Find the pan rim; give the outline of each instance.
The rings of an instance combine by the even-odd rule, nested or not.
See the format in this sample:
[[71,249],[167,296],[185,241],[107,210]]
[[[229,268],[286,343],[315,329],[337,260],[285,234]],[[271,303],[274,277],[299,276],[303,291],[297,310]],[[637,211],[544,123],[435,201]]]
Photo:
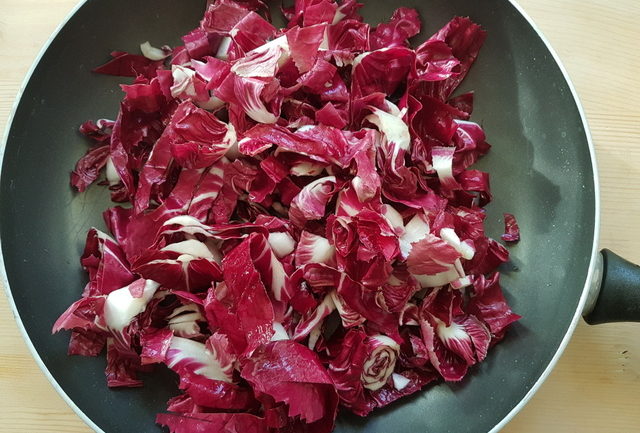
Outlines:
[[[58,394],[85,424],[97,433],[106,433],[83,412],[60,385],[44,363],[39,353],[31,340],[16,306],[9,284],[2,248],[2,240],[0,237],[0,277],[11,311],[21,335],[28,349],[37,365]],[[1,175],[5,153],[16,112],[25,90],[42,58],[59,34],[72,18],[89,0],[80,0],[71,10],[56,28],[45,42],[27,72],[19,88],[7,121],[0,149],[0,180],[2,179]]]
[[[527,22],[537,34],[551,55],[562,74],[568,86],[579,113],[588,146],[592,168],[594,195],[594,227],[592,249],[587,273],[584,286],[575,312],[569,326],[554,355],[536,381],[526,394],[488,433],[496,433],[506,426],[522,409],[529,402],[549,376],[561,357],[569,342],[581,317],[594,278],[598,252],[598,242],[600,230],[600,192],[599,173],[596,159],[595,148],[584,108],[573,83],[557,52],[535,22],[516,0],[507,0]],[[44,363],[41,357],[29,336],[18,310],[10,288],[3,255],[2,241],[0,238],[0,277],[9,306],[21,335],[28,349],[37,365],[59,395],[84,423],[97,433],[106,433],[79,408],[60,385]],[[0,175],[6,148],[16,112],[25,90],[36,68],[54,40],[71,19],[89,0],[80,0],[71,10],[52,33],[42,47],[32,63],[21,84],[16,95],[11,111],[8,117],[0,148]]]
[[594,144],[584,108],[569,74],[556,51],[539,27],[519,3],[515,0],[508,0],[527,22],[537,34],[551,55],[562,74],[568,86],[579,113],[589,150],[592,167],[594,194],[594,226],[591,256],[584,286],[575,312],[570,324],[555,353],[543,372],[525,395],[498,424],[491,429],[489,433],[496,433],[506,426],[522,409],[536,393],[552,372],[565,350],[581,317],[596,273],[597,257],[599,253],[598,245],[600,229],[600,192],[599,175]]

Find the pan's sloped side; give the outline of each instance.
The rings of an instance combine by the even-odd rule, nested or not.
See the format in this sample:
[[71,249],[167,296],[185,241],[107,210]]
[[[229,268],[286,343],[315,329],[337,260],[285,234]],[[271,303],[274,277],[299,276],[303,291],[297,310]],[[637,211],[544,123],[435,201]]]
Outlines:
[[179,8],[170,0],[137,2],[92,0],[81,5],[51,42],[35,67],[18,103],[8,134],[2,170],[0,197],[0,233],[8,286],[29,339],[47,369],[68,397],[97,427],[109,432],[158,431],[153,422],[155,413],[164,410],[167,399],[177,393],[177,379],[166,372],[140,389],[111,391],[107,389],[104,374],[105,358],[67,357],[68,333],[51,334],[51,328],[58,315],[78,298],[86,281],[79,260],[87,230],[93,225],[104,229],[101,214],[110,204],[107,190],[96,187],[83,194],[74,193],[69,186],[69,174],[77,159],[88,149],[88,142],[77,132],[79,124],[88,119],[115,118],[122,95],[118,85],[123,78],[92,74],[91,69],[109,60],[109,52],[116,50],[137,51],[140,43],[149,40],[156,46],[180,43],[179,37],[198,25],[206,1],[182,1]]
[[[490,354],[486,362],[459,384],[440,384],[377,413],[365,420],[342,416],[337,432],[404,432],[487,431],[500,424],[545,375],[576,322],[593,255],[597,223],[597,188],[588,133],[572,88],[544,41],[512,4],[502,0],[472,2],[461,0],[403,1],[404,5],[417,8],[425,21],[425,37],[456,15],[468,15],[488,29],[489,39],[463,88],[476,90],[476,109],[473,119],[483,124],[494,149],[480,166],[491,171],[495,201],[488,210],[489,233],[497,237],[502,229],[500,218],[503,211],[514,213],[519,218],[523,240],[511,249],[513,261],[502,279],[512,305],[524,318]],[[77,133],[78,124],[89,118],[114,117],[121,95],[117,85],[119,78],[94,75],[89,70],[106,60],[108,51],[119,49],[135,51],[139,43],[149,39],[155,46],[174,42],[197,24],[205,1],[183,1],[178,8],[173,0],[110,1],[92,0],[83,5],[56,37],[32,73],[9,131],[0,187],[0,234],[8,279],[16,305],[33,345],[56,381],[81,410],[102,429],[109,432],[154,432],[153,416],[176,391],[176,379],[165,376],[148,380],[144,389],[111,391],[106,388],[103,374],[104,360],[66,356],[68,335],[50,335],[51,326],[60,313],[80,295],[85,278],[77,262],[87,228],[102,225],[101,213],[109,204],[107,192],[96,186],[84,194],[74,194],[68,186],[68,172],[86,149],[86,143]],[[368,21],[377,22],[388,17],[396,4],[380,0],[367,2],[364,13]]]

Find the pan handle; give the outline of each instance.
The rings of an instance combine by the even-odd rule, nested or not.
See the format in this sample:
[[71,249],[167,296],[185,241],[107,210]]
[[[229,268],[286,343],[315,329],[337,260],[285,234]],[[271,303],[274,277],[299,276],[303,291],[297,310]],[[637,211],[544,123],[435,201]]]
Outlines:
[[615,322],[640,322],[640,267],[624,259],[607,249],[603,249],[601,253],[601,259],[597,265],[600,271],[594,279],[594,285],[591,289],[583,314],[585,321],[591,325]]

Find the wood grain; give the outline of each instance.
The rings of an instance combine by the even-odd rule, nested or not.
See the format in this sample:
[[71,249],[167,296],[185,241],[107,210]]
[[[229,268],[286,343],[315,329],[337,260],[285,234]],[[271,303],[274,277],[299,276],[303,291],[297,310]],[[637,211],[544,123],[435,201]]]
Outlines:
[[[640,262],[640,105],[640,56],[637,51],[640,40],[640,3],[635,0],[522,0],[521,4],[534,19],[558,52],[573,80],[584,105],[596,145],[600,172],[602,209],[601,244],[636,262]],[[640,352],[639,324],[615,324],[590,327],[582,322],[557,367],[533,399],[503,431],[510,433],[551,432],[627,432],[640,430]],[[0,300],[0,349],[0,393],[3,397],[0,407],[0,432],[86,432],[90,431],[54,391],[31,357],[12,317],[3,293]],[[0,0],[0,137],[3,132],[16,94],[31,63],[45,41],[75,4],[75,0]]]

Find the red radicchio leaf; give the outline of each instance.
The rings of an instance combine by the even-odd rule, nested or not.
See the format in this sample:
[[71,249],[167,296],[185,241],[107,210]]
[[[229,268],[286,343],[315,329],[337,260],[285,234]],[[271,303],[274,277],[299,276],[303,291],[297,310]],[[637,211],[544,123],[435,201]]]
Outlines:
[[108,145],[103,145],[92,149],[76,163],[75,167],[71,174],[71,185],[75,187],[79,192],[82,192],[99,177],[100,170],[106,165],[109,157],[110,149]]
[[447,271],[460,256],[459,252],[446,242],[431,234],[427,234],[423,239],[413,244],[411,251],[407,259],[408,269],[413,274],[434,274]]
[[301,74],[308,72],[312,67],[318,54],[318,49],[323,40],[326,29],[326,25],[322,24],[317,25],[300,28],[301,27],[295,27],[287,31],[286,36],[293,61]]
[[158,414],[156,418],[156,423],[168,427],[171,433],[190,433],[203,431],[207,431],[223,433],[268,433],[269,429],[263,419],[251,414],[243,413],[185,413],[179,414]]
[[148,77],[154,76],[154,71],[163,63],[159,61],[153,61],[141,55],[130,54],[126,52],[115,51],[111,53],[113,59],[101,66],[94,69],[93,72],[109,75],[113,75],[127,77],[135,77],[138,75],[144,75]]
[[371,49],[373,50],[395,46],[402,46],[406,45],[408,39],[420,33],[420,29],[421,25],[417,11],[414,9],[401,7],[395,10],[389,22],[379,24],[371,34]]
[[284,340],[273,342],[257,350],[252,357],[245,359],[242,363],[241,375],[252,385],[260,400],[260,393],[269,396],[277,402],[282,402],[288,405],[288,417],[297,417],[306,422],[310,431],[329,433],[333,428],[338,402],[338,397],[331,379],[314,352],[299,344],[292,341]]
[[200,23],[200,27],[207,32],[214,33],[226,34],[251,11],[237,2],[229,0],[221,0],[209,4]]
[[252,353],[259,345],[269,342],[273,334],[274,310],[259,273],[253,263],[251,256],[251,242],[258,234],[252,234],[234,249],[226,255],[223,261],[223,272],[225,284],[217,287],[216,291],[211,291],[204,308],[217,318],[216,323],[211,325],[218,327],[229,339],[236,352]]
[[413,63],[415,59],[415,53],[410,49],[403,47],[393,47],[388,49],[373,51],[362,55],[356,59],[352,74],[352,91],[353,97],[360,97],[377,92],[381,92],[387,95],[392,95],[397,89],[400,84],[405,81],[412,68]]
[[197,107],[191,103],[185,102],[179,106],[171,120],[170,126],[174,132],[171,145],[171,153],[178,163],[186,168],[201,168],[206,167],[219,160],[236,140],[235,130],[232,125],[223,123],[210,113]]
[[114,290],[118,289],[127,285],[135,280],[129,265],[121,248],[114,240],[104,233],[94,228],[88,231],[84,252],[81,258],[81,262],[84,268],[89,274],[90,281],[85,289],[85,294],[89,296],[107,295]]
[[107,337],[104,332],[78,329],[72,331],[69,343],[68,351],[68,355],[93,356],[98,356],[103,350],[106,344],[106,339]]
[[514,314],[503,295],[502,290],[499,284],[499,275],[496,271],[488,278],[481,276],[474,279],[474,290],[475,294],[471,298],[467,307],[468,311],[476,316],[486,323],[492,334],[501,337],[505,328],[510,324],[520,319],[520,315]]
[[255,12],[251,11],[242,18],[230,31],[231,36],[233,40],[244,52],[248,52],[261,46],[274,36],[276,30],[272,24]]
[[95,122],[90,120],[85,122],[80,126],[79,130],[82,134],[96,142],[102,143],[110,139],[111,133],[115,122],[107,119],[100,119]]
[[317,220],[324,217],[327,203],[336,192],[336,178],[332,176],[318,179],[304,187],[296,197],[292,200],[289,211],[289,217],[295,225],[302,227],[310,220]]
[[166,357],[167,352],[169,349],[173,337],[173,333],[170,329],[164,328],[159,330],[149,330],[141,335],[141,344],[142,348],[141,355],[141,361],[142,365],[162,362]]
[[510,242],[516,242],[520,240],[520,231],[517,223],[515,218],[512,214],[506,213],[504,214],[505,232],[502,236],[501,234],[501,239]]
[[327,102],[322,109],[316,111],[315,116],[317,122],[340,129],[342,129],[347,125],[346,114],[344,111],[339,111],[332,102]]

